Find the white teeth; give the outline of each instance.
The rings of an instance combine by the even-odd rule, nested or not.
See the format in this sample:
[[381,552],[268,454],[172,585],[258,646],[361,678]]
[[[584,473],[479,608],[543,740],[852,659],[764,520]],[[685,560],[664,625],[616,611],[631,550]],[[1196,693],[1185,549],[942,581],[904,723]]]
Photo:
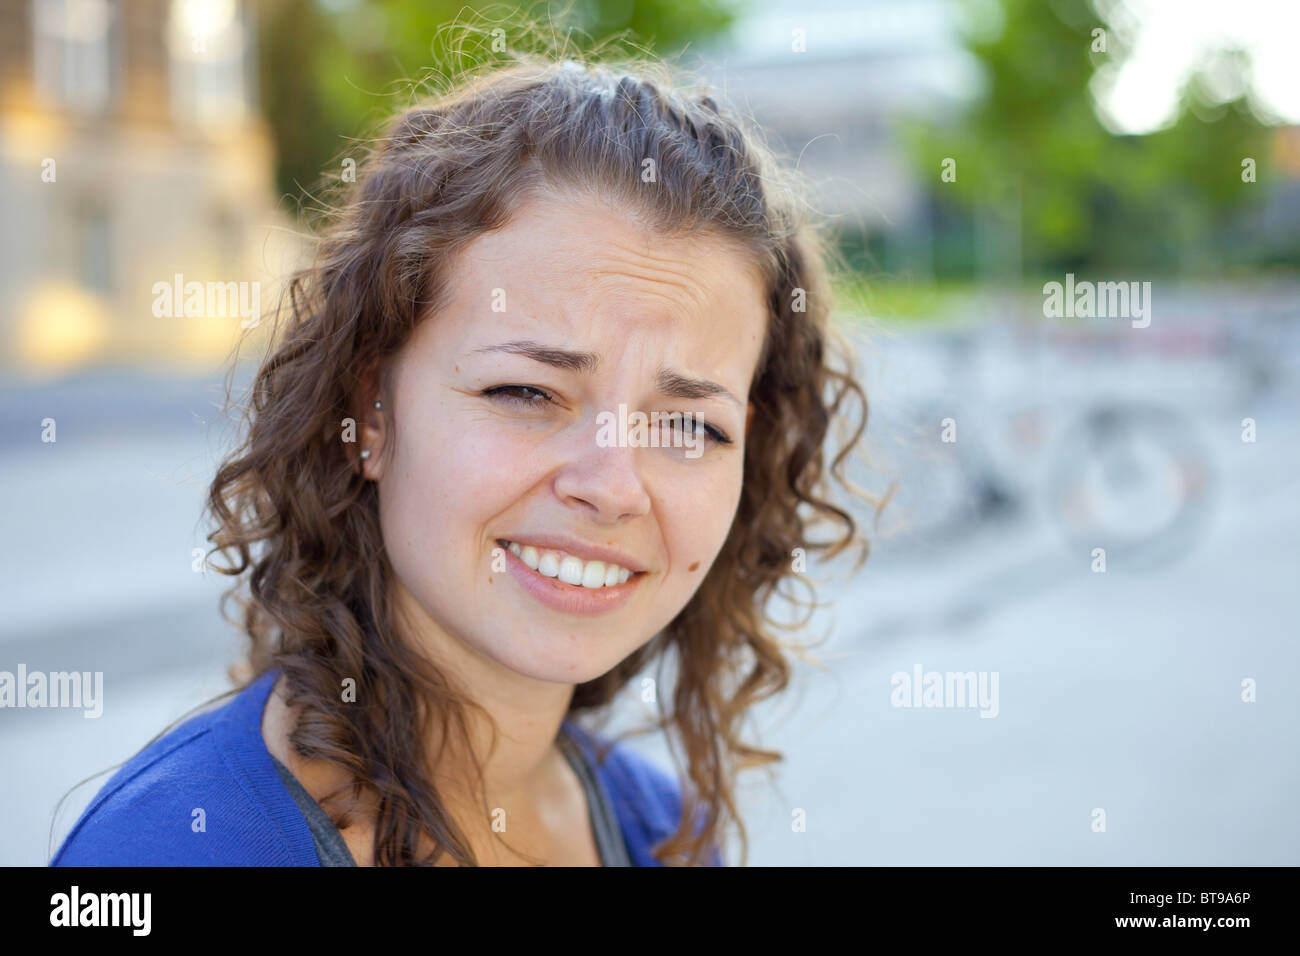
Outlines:
[[581,583],[583,587],[595,589],[604,586],[605,574],[605,566],[603,562],[599,561],[589,561],[583,570]]
[[545,551],[540,553],[539,563],[537,568],[538,572],[544,576],[551,577],[558,577],[560,570],[560,558],[555,552],[549,551]]
[[583,562],[575,557],[567,554],[560,563],[559,578],[563,582],[574,585],[581,585],[583,577]]
[[616,586],[627,581],[632,575],[631,571],[616,564],[593,560],[585,562],[575,556],[538,548],[530,545],[521,546],[514,542],[507,542],[509,549],[526,565],[544,576],[555,578],[572,585],[593,589]]

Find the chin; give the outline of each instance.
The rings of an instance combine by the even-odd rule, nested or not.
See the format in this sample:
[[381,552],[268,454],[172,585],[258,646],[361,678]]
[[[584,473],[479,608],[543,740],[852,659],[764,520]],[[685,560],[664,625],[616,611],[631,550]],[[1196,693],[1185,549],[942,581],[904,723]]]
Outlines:
[[603,652],[582,650],[580,641],[566,636],[557,636],[552,639],[555,645],[549,649],[542,645],[550,642],[541,642],[523,653],[519,647],[503,647],[493,657],[504,666],[521,675],[534,680],[565,684],[581,684],[598,678],[612,670],[627,654],[611,658],[606,647]]

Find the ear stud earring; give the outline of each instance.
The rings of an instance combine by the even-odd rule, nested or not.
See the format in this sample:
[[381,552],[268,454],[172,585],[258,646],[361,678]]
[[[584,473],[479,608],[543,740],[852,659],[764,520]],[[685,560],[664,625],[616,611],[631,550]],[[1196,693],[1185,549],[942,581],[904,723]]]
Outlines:
[[382,407],[382,401],[380,400],[376,400],[373,406],[377,409],[381,409]]
[[369,458],[371,453],[369,449],[365,449],[360,452],[360,458],[364,460]]

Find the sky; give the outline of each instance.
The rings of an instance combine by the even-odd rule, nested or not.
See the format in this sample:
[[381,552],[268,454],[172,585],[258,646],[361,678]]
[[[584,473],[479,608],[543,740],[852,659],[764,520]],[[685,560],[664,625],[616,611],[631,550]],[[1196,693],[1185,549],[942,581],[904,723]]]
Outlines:
[[[1127,29],[1132,40],[1132,51],[1121,66],[1100,74],[1093,86],[1101,117],[1115,132],[1138,133],[1157,129],[1173,120],[1179,90],[1194,67],[1213,50],[1238,45],[1251,54],[1251,104],[1260,120],[1273,123],[1300,123],[1300,58],[1295,47],[1300,40],[1300,0],[1124,0],[1120,3],[1097,3],[1100,9],[1114,8],[1114,29]],[[1223,78],[1223,93],[1234,93],[1229,77]]]

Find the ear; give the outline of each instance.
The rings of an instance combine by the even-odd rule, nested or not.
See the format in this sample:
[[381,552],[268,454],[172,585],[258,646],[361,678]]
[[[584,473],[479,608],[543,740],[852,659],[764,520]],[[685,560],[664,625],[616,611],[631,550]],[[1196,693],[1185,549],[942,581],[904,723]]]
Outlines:
[[[360,405],[355,416],[359,426],[356,443],[349,448],[354,472],[358,472],[367,480],[379,481],[383,472],[382,464],[383,453],[391,429],[388,424],[391,420],[390,403],[380,386],[378,376],[372,371],[363,376],[357,395]],[[365,458],[361,457],[363,451],[368,452]]]

